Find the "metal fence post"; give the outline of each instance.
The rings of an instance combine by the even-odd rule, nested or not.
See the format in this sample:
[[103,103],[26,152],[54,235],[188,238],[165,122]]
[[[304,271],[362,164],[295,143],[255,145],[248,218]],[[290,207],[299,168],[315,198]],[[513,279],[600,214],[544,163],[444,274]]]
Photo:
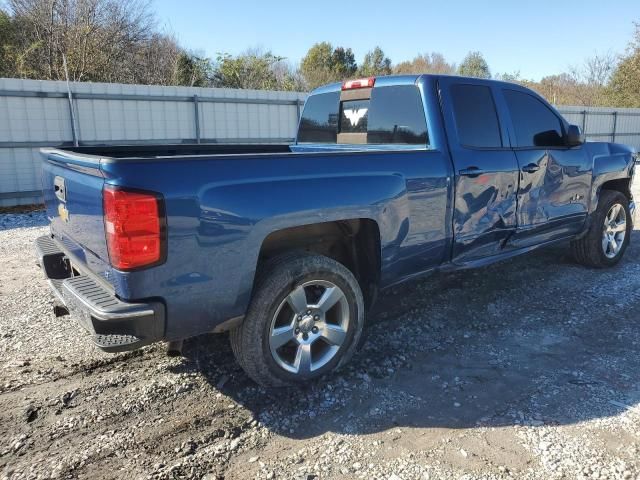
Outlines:
[[612,138],[612,142],[614,142],[615,144],[616,137],[617,123],[618,113],[619,112],[615,111],[611,114],[613,115],[613,123]]
[[74,107],[74,98],[72,93],[69,89],[68,96],[68,103],[70,114],[70,121],[72,136],[73,144],[75,147],[79,146],[79,142],[78,135],[76,129],[76,125]]
[[582,112],[583,116],[582,121],[582,134],[585,135],[586,135],[586,122],[587,114],[588,114],[587,110],[583,110]]
[[199,114],[199,110],[198,95],[193,95],[195,121],[196,144],[200,144],[201,142],[200,123]]
[[76,129],[76,125],[74,108],[73,101],[73,95],[71,89],[66,59],[66,55],[62,54],[63,61],[63,65],[65,74],[67,90],[69,106],[70,114],[71,128],[73,140],[73,145],[78,148],[79,145],[79,141]]

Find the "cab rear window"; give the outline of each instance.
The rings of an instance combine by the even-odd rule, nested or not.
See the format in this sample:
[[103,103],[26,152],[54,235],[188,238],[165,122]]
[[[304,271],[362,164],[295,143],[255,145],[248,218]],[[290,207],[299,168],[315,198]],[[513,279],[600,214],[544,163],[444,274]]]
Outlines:
[[377,144],[397,144],[426,145],[428,141],[426,120],[419,90],[415,85],[399,85],[401,86],[376,87],[372,89],[370,98],[340,101],[340,92],[336,92],[314,95],[307,100],[301,121],[298,136],[298,143],[337,143],[338,134],[361,134],[364,141],[358,143]]

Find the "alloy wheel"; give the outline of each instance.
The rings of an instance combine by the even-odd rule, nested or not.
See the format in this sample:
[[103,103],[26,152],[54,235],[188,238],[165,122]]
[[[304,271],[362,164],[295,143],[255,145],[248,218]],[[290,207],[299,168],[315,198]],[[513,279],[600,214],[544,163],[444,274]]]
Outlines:
[[602,246],[605,256],[610,259],[615,258],[621,250],[625,240],[627,227],[627,217],[625,208],[620,204],[616,202],[609,210],[605,218],[602,239]]
[[272,318],[269,334],[269,344],[272,357],[279,366],[291,373],[304,375],[323,367],[335,357],[346,339],[350,321],[348,300],[341,288],[331,282],[323,280],[313,280],[304,283],[293,289],[281,303]]

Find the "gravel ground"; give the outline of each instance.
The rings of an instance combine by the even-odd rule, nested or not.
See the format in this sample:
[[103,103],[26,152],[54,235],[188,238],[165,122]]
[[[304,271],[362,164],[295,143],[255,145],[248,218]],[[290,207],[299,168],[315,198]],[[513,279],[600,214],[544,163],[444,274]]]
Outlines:
[[349,366],[307,388],[268,392],[252,383],[235,364],[226,336],[209,335],[187,341],[183,358],[168,357],[162,344],[125,354],[112,355],[99,352],[69,317],[53,317],[51,295],[33,259],[31,241],[48,230],[43,212],[0,214],[0,478],[207,478],[361,479],[512,478],[539,479],[561,478],[640,479],[640,326],[637,313],[640,303],[640,232],[635,232],[625,259],[613,270],[594,271],[573,264],[564,248],[552,248],[479,270],[436,276],[414,282],[383,295],[367,326],[362,347]]

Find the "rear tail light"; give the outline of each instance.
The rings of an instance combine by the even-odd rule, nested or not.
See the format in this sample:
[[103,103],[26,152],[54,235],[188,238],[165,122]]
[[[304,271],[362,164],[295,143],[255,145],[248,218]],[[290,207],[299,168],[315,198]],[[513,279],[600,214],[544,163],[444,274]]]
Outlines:
[[342,85],[342,90],[346,90],[364,88],[372,88],[375,83],[375,77],[367,77],[369,78],[364,78],[352,80],[344,81]]
[[113,267],[120,270],[128,270],[155,265],[163,262],[166,255],[166,233],[164,211],[164,204],[161,196],[154,193],[135,191],[109,186],[105,186],[103,190],[103,202],[105,231],[110,261]]

